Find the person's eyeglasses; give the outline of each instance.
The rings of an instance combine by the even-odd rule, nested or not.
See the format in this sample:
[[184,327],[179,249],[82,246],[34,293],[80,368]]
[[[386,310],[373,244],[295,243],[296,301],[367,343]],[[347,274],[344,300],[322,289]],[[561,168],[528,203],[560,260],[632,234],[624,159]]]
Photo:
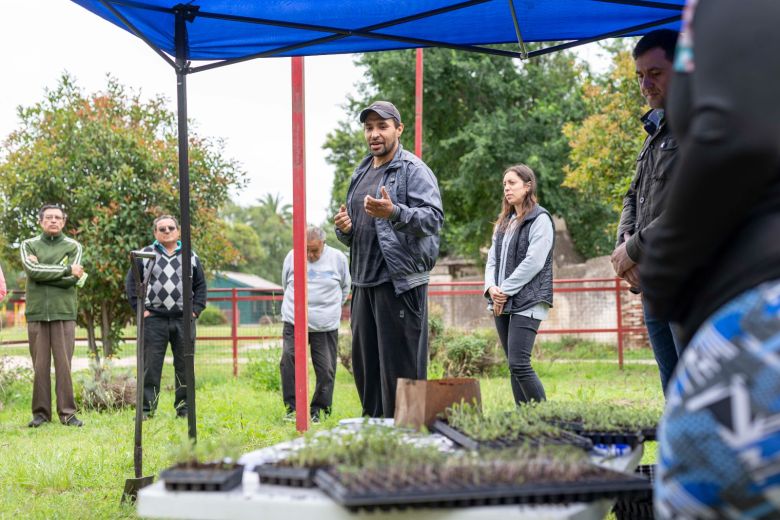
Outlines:
[[164,233],[171,232],[177,229],[175,226],[163,226],[157,228],[159,232]]
[[45,215],[43,218],[43,220],[52,221],[59,221],[63,220],[63,217],[58,215]]

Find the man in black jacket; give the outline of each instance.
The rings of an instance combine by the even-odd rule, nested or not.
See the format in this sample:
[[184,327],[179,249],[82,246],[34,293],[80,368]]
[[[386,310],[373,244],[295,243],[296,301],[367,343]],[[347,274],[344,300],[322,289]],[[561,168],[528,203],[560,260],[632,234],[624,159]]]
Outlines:
[[[153,415],[159,398],[161,374],[168,342],[171,346],[175,373],[175,406],[177,417],[187,417],[184,355],[185,351],[182,339],[183,310],[183,286],[181,252],[178,223],[173,216],[164,215],[155,219],[153,227],[155,240],[150,246],[145,247],[144,251],[153,251],[156,255],[155,261],[147,260],[142,263],[142,276],[146,275],[148,268],[152,271],[144,301],[144,356],[145,370],[143,386],[144,398],[143,402],[145,419]],[[193,252],[192,265],[193,314],[192,336],[194,342],[195,332],[194,319],[202,312],[206,305],[207,290],[203,266]],[[132,268],[126,277],[126,291],[131,306],[135,312],[138,303]]]
[[[645,234],[656,225],[663,208],[668,184],[677,153],[678,145],[669,128],[664,114],[669,80],[671,76],[677,33],[670,30],[656,30],[645,35],[637,44],[633,52],[640,89],[651,108],[641,119],[648,135],[637,160],[636,173],[624,198],[616,245],[611,258],[616,274],[626,280],[637,293],[642,286],[638,274],[638,265],[642,260],[646,243]],[[648,312],[646,304],[644,315],[649,338],[659,369],[662,387],[665,393],[670,378],[677,363],[682,346],[676,339],[668,322],[658,319]]]

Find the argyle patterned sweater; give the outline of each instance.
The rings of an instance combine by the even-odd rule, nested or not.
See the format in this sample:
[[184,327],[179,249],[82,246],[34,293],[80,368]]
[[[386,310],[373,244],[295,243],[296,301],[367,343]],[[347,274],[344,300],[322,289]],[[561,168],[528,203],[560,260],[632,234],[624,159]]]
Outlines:
[[[142,276],[146,277],[151,267],[152,271],[144,303],[144,308],[154,314],[175,317],[180,317],[183,313],[183,288],[181,243],[172,254],[168,253],[164,246],[155,241],[152,245],[145,247],[143,251],[156,253],[156,258],[153,264],[151,260],[139,260],[139,267],[142,267]],[[198,316],[206,306],[207,289],[204,271],[197,255],[192,253],[192,267],[193,312]],[[131,268],[126,278],[126,290],[131,307],[136,311],[137,297],[134,277]]]

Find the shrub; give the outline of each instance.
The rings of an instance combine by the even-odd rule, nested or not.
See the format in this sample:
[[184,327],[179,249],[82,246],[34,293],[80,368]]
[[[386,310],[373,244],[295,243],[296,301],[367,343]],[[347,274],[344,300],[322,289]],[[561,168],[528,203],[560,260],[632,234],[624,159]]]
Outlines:
[[433,341],[443,333],[445,328],[444,325],[443,315],[444,311],[440,304],[431,303],[430,302],[428,312],[429,341]]
[[352,338],[351,334],[339,334],[338,341],[338,352],[337,354],[340,362],[350,374],[353,374],[352,363]]
[[465,377],[481,375],[490,375],[495,368],[503,363],[503,355],[497,346],[497,339],[494,331],[479,331],[472,333],[464,333],[453,331],[449,331],[442,335],[437,349],[435,359],[441,363],[448,377]]
[[281,391],[281,378],[279,365],[281,357],[281,349],[273,349],[260,351],[248,362],[243,374],[250,379],[253,385],[262,390],[273,391]]
[[205,326],[218,325],[222,325],[228,322],[227,318],[222,310],[215,306],[206,306],[198,318],[198,323]]
[[18,396],[20,392],[17,391],[17,384],[21,382],[30,382],[32,379],[32,371],[25,366],[14,363],[12,359],[3,355],[0,359],[0,409],[2,409],[3,404]]
[[136,396],[136,381],[129,370],[118,370],[111,366],[109,362],[104,360],[102,364],[91,360],[89,372],[80,375],[77,383],[82,389],[76,393],[80,409],[102,411],[127,408],[134,408]]

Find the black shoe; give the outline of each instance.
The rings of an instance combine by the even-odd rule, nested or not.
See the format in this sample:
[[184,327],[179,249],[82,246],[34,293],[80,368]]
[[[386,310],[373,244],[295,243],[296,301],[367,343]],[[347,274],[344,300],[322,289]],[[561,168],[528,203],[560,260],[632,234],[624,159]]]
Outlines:
[[32,420],[28,423],[28,427],[35,428],[37,428],[47,421],[44,417],[39,415],[35,415]]
[[73,415],[63,424],[67,426],[82,427],[84,423],[80,420],[74,415]]
[[186,419],[188,416],[188,410],[183,408],[181,408],[177,410],[176,414],[176,418],[182,418]]
[[314,424],[320,424],[321,422],[321,416],[319,411],[313,411],[311,414],[311,423]]

